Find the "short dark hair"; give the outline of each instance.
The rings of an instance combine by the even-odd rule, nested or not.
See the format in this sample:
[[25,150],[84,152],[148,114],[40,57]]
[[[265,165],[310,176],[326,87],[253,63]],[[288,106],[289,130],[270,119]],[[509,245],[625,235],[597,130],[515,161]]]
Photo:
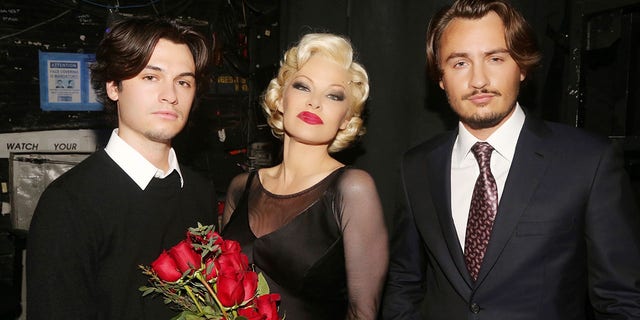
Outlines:
[[187,45],[193,56],[195,64],[196,86],[198,92],[202,92],[207,83],[206,79],[209,57],[209,52],[206,38],[199,32],[174,20],[162,17],[146,16],[137,16],[133,17],[124,17],[116,21],[107,30],[96,51],[96,62],[91,65],[91,84],[96,93],[98,101],[102,103],[108,111],[114,110],[117,103],[109,98],[106,91],[106,83],[114,81],[119,85],[121,81],[129,79],[140,73],[147,65],[159,40],[165,39],[175,43]]
[[440,81],[443,72],[439,65],[439,59],[438,52],[440,39],[444,31],[452,20],[457,18],[464,19],[479,19],[493,11],[501,18],[505,27],[505,41],[510,54],[523,72],[527,74],[540,63],[541,56],[533,29],[519,12],[505,0],[458,0],[450,6],[442,8],[432,19],[429,24],[427,34],[427,66],[430,76],[436,81]]

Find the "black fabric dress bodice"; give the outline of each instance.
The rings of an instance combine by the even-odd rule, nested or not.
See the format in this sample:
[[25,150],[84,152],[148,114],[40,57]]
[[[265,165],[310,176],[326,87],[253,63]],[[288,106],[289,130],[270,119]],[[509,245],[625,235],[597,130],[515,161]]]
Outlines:
[[271,292],[281,294],[280,313],[288,319],[344,319],[347,307],[347,294],[344,251],[341,222],[341,197],[336,185],[345,168],[340,168],[315,185],[303,191],[289,195],[278,195],[270,193],[262,187],[259,178],[255,172],[250,173],[243,193],[229,222],[222,232],[223,238],[237,240],[241,244],[242,249],[258,272],[262,272],[269,283]]

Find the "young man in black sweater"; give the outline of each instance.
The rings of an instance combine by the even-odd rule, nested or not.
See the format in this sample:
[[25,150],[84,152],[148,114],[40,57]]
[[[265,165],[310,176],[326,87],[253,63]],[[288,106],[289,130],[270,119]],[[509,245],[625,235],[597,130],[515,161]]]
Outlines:
[[193,30],[170,20],[146,17],[135,17],[116,22],[106,33],[96,53],[96,63],[92,65],[92,86],[107,109],[117,109],[118,122],[105,149],[98,151],[50,184],[40,199],[29,230],[27,257],[27,314],[30,319],[168,319],[175,315],[159,298],[142,297],[138,288],[147,281],[138,266],[150,264],[164,249],[168,249],[184,238],[187,228],[201,223],[210,224],[215,222],[215,194],[211,183],[186,168],[179,166],[171,141],[184,127],[197,92],[203,84],[209,56],[205,38]]

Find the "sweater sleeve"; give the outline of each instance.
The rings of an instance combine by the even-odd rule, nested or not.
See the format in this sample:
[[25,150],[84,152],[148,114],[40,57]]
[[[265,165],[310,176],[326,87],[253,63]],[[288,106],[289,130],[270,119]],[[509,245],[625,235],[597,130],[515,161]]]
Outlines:
[[29,231],[27,253],[27,312],[31,320],[46,319],[96,319],[97,302],[95,296],[97,246],[95,240],[95,231],[92,227],[91,216],[78,207],[73,195],[67,190],[60,188],[60,184],[55,184],[46,189],[42,195],[35,211]]

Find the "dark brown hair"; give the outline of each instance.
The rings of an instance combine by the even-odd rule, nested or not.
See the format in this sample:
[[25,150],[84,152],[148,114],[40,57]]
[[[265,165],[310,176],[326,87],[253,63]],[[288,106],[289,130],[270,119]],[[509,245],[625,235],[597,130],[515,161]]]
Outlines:
[[453,4],[440,10],[432,19],[429,24],[427,34],[427,66],[430,76],[436,81],[441,80],[442,70],[439,65],[438,51],[441,37],[444,31],[453,19],[480,19],[492,11],[500,17],[505,27],[505,41],[510,54],[523,72],[527,74],[540,63],[541,56],[533,30],[520,13],[505,0],[458,0]]
[[116,102],[110,99],[106,92],[106,82],[115,81],[119,86],[121,81],[129,79],[140,73],[146,66],[152,55],[156,45],[160,39],[165,39],[175,43],[187,45],[193,56],[195,64],[196,86],[199,93],[206,87],[206,75],[208,67],[209,53],[206,38],[200,33],[189,27],[167,18],[147,16],[121,18],[108,28],[96,51],[96,62],[91,65],[91,79],[92,87],[96,93],[98,101],[102,103],[108,111],[113,111],[116,106]]

